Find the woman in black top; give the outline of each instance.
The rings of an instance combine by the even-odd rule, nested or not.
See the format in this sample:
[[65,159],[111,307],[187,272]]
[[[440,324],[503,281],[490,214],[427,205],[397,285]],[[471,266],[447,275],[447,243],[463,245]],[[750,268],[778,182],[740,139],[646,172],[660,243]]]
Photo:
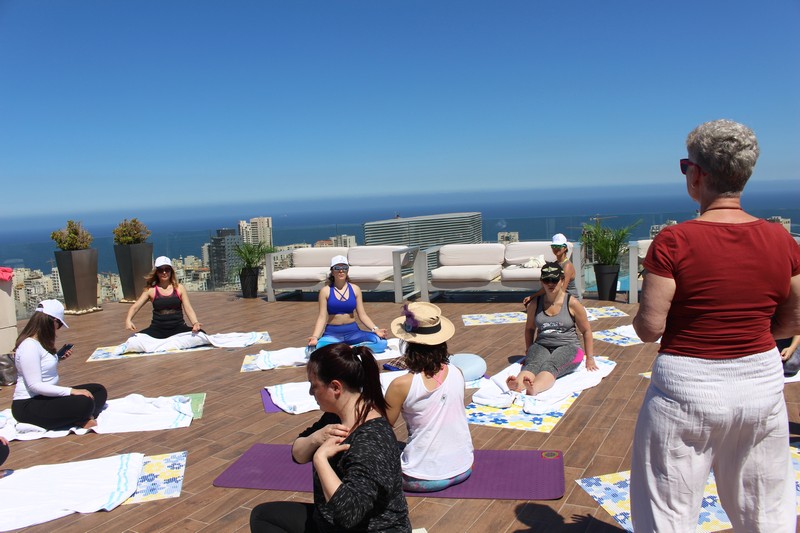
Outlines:
[[311,355],[308,365],[308,375],[313,395],[325,413],[318,422],[301,433],[293,443],[292,454],[295,461],[301,463],[313,461],[314,491],[314,504],[298,502],[271,502],[257,505],[251,513],[250,526],[252,532],[319,532],[362,531],[411,532],[407,504],[403,493],[399,448],[393,431],[386,419],[386,405],[381,389],[378,367],[369,349],[340,343],[320,348]]
[[[135,332],[136,328],[132,322],[133,317],[148,300],[152,302],[153,308],[152,322],[149,327],[138,332],[159,339],[164,339],[180,333],[201,331],[202,324],[198,320],[189,300],[189,296],[183,285],[178,282],[173,268],[170,259],[164,256],[160,256],[155,261],[155,268],[146,278],[147,288],[129,310],[126,320],[126,328]],[[184,320],[184,312],[191,322],[191,326],[187,325]]]

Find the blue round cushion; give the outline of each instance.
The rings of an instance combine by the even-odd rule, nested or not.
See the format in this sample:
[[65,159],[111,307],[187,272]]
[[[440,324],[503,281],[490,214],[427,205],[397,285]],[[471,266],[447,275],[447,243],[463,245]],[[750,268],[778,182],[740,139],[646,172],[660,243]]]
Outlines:
[[449,359],[450,363],[460,369],[466,381],[471,381],[479,379],[485,375],[487,368],[485,360],[478,355],[466,353],[453,354]]

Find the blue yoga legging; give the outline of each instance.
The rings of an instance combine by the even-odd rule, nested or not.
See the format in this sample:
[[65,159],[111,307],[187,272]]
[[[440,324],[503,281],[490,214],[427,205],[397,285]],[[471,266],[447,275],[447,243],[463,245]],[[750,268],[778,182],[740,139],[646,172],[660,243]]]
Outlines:
[[357,323],[353,323],[342,325],[327,325],[322,337],[318,341],[316,347],[318,349],[326,345],[344,342],[352,346],[366,346],[374,353],[381,353],[385,351],[387,345],[387,341],[376,334],[359,329]]
[[414,478],[403,474],[403,490],[409,492],[434,492],[443,490],[451,486],[456,485],[464,481],[470,477],[472,470],[471,468],[465,472],[450,478],[438,480],[426,480]]

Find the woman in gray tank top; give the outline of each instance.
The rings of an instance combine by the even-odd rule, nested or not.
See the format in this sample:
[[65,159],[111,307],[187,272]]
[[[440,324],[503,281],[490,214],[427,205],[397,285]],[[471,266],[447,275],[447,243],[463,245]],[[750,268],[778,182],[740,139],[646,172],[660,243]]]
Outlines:
[[[547,262],[542,268],[541,280],[543,285],[544,294],[534,300],[528,308],[528,316],[525,328],[526,358],[522,371],[516,376],[509,376],[507,382],[509,389],[520,392],[524,389],[526,394],[535,395],[551,388],[554,384],[556,379],[577,369],[585,355],[587,369],[591,371],[598,370],[594,359],[592,334],[585,309],[579,301],[564,290],[564,271],[557,262]],[[578,329],[582,337],[585,351],[581,348]]]

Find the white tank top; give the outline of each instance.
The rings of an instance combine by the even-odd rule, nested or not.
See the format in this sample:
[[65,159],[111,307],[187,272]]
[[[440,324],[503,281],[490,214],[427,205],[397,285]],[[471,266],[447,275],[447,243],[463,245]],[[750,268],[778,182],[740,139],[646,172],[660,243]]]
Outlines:
[[414,374],[407,397],[402,406],[402,415],[407,425],[409,436],[407,444],[401,456],[402,470],[404,474],[415,478],[427,480],[447,479],[463,473],[471,467],[473,462],[473,447],[467,421],[464,403],[465,382],[462,374],[458,368],[448,364],[448,373],[443,383],[431,392],[426,389],[421,374]]

